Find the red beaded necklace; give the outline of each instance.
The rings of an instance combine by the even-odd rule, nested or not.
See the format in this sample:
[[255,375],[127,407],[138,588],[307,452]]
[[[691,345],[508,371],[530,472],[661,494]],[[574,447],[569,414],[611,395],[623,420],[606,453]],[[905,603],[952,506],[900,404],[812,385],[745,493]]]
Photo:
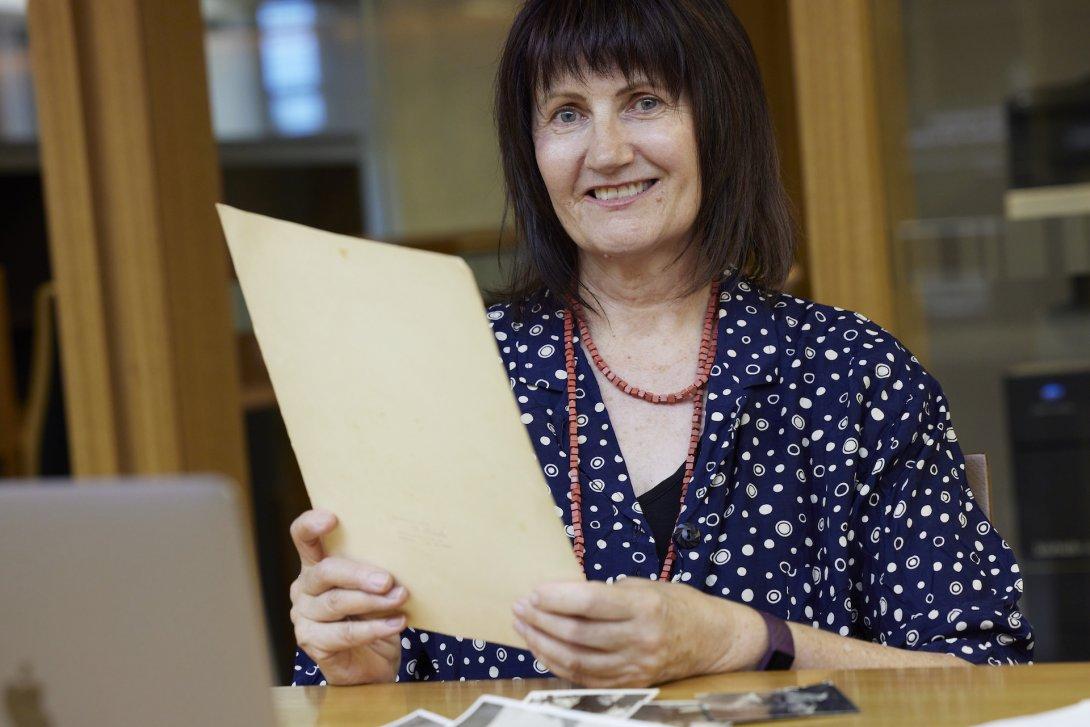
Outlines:
[[[574,533],[574,552],[581,568],[584,562],[585,544],[582,528],[581,489],[579,479],[579,441],[576,402],[577,379],[573,333],[576,319],[580,330],[580,335],[596,367],[608,381],[625,393],[654,404],[672,404],[692,398],[693,402],[692,426],[682,485],[681,500],[683,504],[694,471],[695,459],[704,414],[704,392],[715,357],[717,336],[716,315],[718,308],[718,282],[713,282],[706,311],[698,361],[697,375],[693,383],[680,391],[666,395],[654,394],[630,384],[616,374],[605,364],[594,343],[584,319],[581,306],[574,304],[564,311],[564,336],[568,407],[569,467],[571,520]],[[672,539],[659,578],[667,581],[676,555],[676,546]]]

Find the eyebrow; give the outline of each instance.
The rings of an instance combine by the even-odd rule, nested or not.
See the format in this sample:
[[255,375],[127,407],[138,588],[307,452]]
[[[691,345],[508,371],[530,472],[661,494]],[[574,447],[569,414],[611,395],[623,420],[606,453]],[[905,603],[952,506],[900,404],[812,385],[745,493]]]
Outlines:
[[[654,85],[649,79],[640,79],[628,84],[614,94],[615,98],[621,96],[626,95],[641,87]],[[584,96],[578,92],[562,91],[553,92],[540,101],[541,105],[545,105],[555,98],[566,97],[573,98],[579,100],[585,100]]]

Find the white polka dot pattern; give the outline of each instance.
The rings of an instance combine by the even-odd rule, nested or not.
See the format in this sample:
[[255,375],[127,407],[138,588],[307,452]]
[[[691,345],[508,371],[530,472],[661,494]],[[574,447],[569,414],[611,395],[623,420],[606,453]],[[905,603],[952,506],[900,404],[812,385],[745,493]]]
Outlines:
[[[860,314],[779,294],[762,294],[744,279],[724,283],[720,301],[718,341],[696,471],[679,519],[699,528],[699,545],[680,554],[672,579],[796,622],[892,646],[955,654],[975,663],[1023,663],[1032,657],[1032,629],[1017,607],[1023,584],[1011,550],[980,511],[967,487],[963,459],[942,388],[895,338]],[[608,582],[625,577],[656,578],[660,566],[649,528],[639,508],[588,357],[577,349],[587,577]],[[487,311],[512,387],[564,525],[571,538],[566,459],[566,407],[561,316],[555,299],[545,292],[521,306],[497,305]],[[546,672],[526,651],[407,629],[400,680],[534,677]],[[294,683],[315,684],[323,678],[305,654],[298,652]]]

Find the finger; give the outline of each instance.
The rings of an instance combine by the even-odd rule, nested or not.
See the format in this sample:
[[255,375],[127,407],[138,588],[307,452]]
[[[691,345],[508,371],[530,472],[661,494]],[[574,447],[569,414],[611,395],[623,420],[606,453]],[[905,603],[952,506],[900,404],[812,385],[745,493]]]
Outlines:
[[565,642],[599,650],[614,651],[629,644],[634,623],[630,621],[601,621],[561,615],[539,609],[526,602],[518,602],[513,609],[516,617],[547,635]]
[[336,526],[338,521],[335,515],[327,510],[315,509],[303,513],[293,521],[290,527],[291,536],[300,557],[301,563],[305,566],[312,565],[322,560],[325,556],[321,541],[321,537],[332,531]]
[[531,605],[539,609],[562,615],[577,616],[600,621],[620,621],[632,618],[633,614],[629,597],[619,589],[601,582],[553,582],[539,585],[529,597]]
[[359,590],[378,595],[386,594],[394,585],[392,576],[386,571],[368,563],[337,557],[327,557],[316,564],[305,569],[300,576],[303,592],[316,597],[331,588],[341,588],[351,590]]
[[408,597],[408,591],[402,586],[397,586],[384,595],[376,595],[353,589],[333,588],[326,591],[317,596],[305,598],[299,603],[298,612],[304,617],[317,622],[327,622],[340,621],[352,616],[365,616],[369,618],[375,618],[393,615],[401,609]]
[[347,650],[371,645],[377,641],[398,633],[405,627],[406,618],[403,614],[382,619],[352,620],[329,623],[308,622],[297,634],[300,638],[299,645],[309,654],[334,654]]
[[400,657],[403,648],[400,636],[401,629],[387,636],[377,638],[368,645],[367,647],[384,659],[388,660],[392,660],[396,657]]
[[617,654],[592,650],[558,640],[520,620],[515,620],[514,625],[515,629],[524,639],[535,657],[557,675],[580,684],[611,682],[626,671],[627,663],[623,657]]

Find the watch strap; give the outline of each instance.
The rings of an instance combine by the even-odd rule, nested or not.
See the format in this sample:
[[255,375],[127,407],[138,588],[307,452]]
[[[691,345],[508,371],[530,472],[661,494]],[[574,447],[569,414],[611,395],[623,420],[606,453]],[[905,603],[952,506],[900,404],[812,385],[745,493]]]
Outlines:
[[790,669],[793,663],[795,655],[793,638],[786,621],[759,610],[766,627],[768,639],[768,647],[758,663],[757,670],[763,671],[784,670]]

